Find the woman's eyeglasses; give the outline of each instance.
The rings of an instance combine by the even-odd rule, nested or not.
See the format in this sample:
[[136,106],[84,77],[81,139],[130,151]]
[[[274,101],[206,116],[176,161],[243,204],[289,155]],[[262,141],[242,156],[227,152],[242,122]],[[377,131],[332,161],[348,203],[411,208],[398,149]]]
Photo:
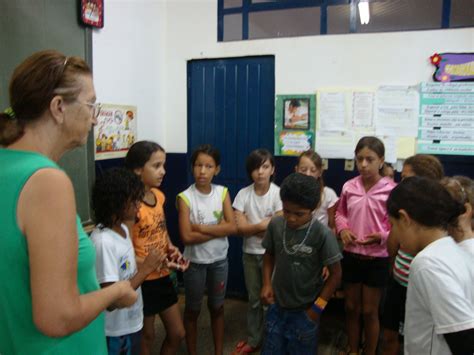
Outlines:
[[99,115],[102,107],[102,104],[100,103],[93,103],[83,102],[77,101],[81,104],[82,104],[86,105],[92,108],[92,113],[94,118],[98,118]]

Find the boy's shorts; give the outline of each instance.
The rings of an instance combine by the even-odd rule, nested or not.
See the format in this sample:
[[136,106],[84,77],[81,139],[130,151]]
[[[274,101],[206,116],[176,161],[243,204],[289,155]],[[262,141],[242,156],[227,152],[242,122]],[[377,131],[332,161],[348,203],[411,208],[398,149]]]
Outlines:
[[313,355],[317,353],[318,338],[319,330],[319,322],[314,321],[309,318],[305,310],[288,310],[280,307],[276,304],[271,304],[268,309],[265,324],[265,333],[263,346],[261,355],[284,355],[288,354],[309,355]]
[[191,262],[189,268],[185,271],[183,276],[185,291],[185,308],[190,311],[199,312],[201,308],[202,300],[206,289],[207,289],[208,303],[208,308],[212,310],[218,310],[224,303],[225,294],[226,290],[228,273],[228,261],[226,259],[209,264],[199,264]]
[[356,254],[344,251],[343,254],[344,258],[342,260],[342,268],[343,272],[342,277],[343,282],[348,283],[361,283],[369,287],[380,288],[384,288],[387,284],[389,276],[389,257],[373,257]]
[[172,281],[169,275],[158,279],[144,281],[141,287],[144,307],[144,317],[158,314],[167,309],[178,302],[178,298]]
[[108,352],[109,355],[136,355],[140,354],[141,329],[138,332],[116,337],[106,337]]
[[383,314],[381,323],[383,327],[399,333],[400,338],[403,339],[404,331],[405,311],[405,307],[407,292],[407,288],[398,283],[393,277],[391,277],[389,283],[387,290],[387,295],[385,301]]

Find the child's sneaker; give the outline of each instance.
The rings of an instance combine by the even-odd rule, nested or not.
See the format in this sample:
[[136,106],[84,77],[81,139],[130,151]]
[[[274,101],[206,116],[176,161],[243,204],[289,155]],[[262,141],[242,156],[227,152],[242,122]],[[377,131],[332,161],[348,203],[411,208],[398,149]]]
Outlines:
[[249,345],[246,341],[240,341],[237,345],[235,349],[232,353],[232,355],[237,355],[250,354],[258,351],[259,349],[259,347],[253,347]]

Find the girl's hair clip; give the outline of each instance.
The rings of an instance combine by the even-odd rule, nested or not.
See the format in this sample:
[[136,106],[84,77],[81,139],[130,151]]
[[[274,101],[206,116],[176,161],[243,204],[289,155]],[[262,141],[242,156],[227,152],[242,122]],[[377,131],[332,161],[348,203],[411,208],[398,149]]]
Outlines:
[[8,115],[11,119],[15,119],[16,117],[16,116],[12,108],[10,107],[8,107],[8,108],[4,110],[4,113]]
[[457,179],[453,178],[450,179],[457,185],[457,186],[460,190],[462,195],[462,198],[463,202],[461,203],[465,203],[469,202],[469,200],[466,192],[464,187],[462,185]]

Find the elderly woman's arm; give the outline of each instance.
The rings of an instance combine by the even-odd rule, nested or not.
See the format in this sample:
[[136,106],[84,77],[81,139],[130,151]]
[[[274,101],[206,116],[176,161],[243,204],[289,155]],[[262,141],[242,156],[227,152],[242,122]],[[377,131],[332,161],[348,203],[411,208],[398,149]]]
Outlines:
[[124,307],[133,304],[136,300],[137,294],[131,287],[129,281],[118,282],[110,287],[82,295],[79,294],[77,283],[78,238],[76,226],[76,210],[73,186],[70,180],[64,172],[56,169],[40,169],[28,180],[19,196],[17,211],[17,219],[19,227],[27,238],[30,273],[30,281],[34,322],[40,331],[49,336],[56,337],[64,336],[84,328],[104,310],[113,303],[116,307]]

